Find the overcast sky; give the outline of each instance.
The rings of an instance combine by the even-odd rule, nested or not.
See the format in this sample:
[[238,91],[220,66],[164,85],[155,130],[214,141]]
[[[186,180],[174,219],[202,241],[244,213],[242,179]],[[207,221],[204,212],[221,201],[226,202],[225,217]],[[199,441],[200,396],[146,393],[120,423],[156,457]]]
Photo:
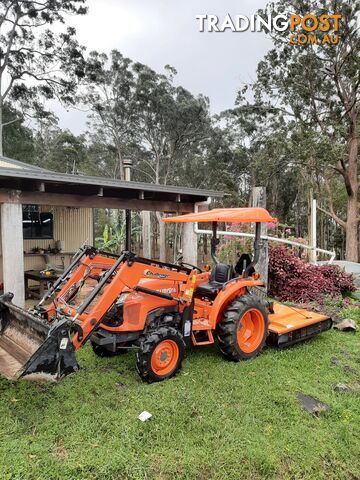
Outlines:
[[[244,82],[254,79],[257,63],[271,46],[270,41],[261,33],[251,32],[235,33],[228,31],[224,33],[200,33],[195,15],[204,14],[215,14],[224,19],[227,13],[249,15],[256,13],[257,9],[265,6],[266,1],[256,0],[88,0],[89,13],[82,17],[70,18],[70,23],[76,27],[79,41],[90,50],[108,52],[112,49],[117,49],[130,58],[148,65],[157,71],[161,71],[166,64],[170,64],[178,70],[177,82],[195,94],[202,93],[210,98],[212,112],[219,112],[233,106],[238,87]],[[60,118],[61,128],[68,128],[76,134],[83,132],[86,127],[86,114],[72,110],[67,112],[57,105],[52,107]]]

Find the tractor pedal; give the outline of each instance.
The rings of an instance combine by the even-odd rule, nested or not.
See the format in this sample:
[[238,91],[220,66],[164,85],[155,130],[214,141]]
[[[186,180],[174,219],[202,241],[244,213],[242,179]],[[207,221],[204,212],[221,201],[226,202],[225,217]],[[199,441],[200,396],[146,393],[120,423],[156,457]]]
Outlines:
[[193,331],[192,334],[192,342],[194,346],[198,346],[209,345],[214,343],[214,340],[213,335],[211,330],[203,330],[201,331]]

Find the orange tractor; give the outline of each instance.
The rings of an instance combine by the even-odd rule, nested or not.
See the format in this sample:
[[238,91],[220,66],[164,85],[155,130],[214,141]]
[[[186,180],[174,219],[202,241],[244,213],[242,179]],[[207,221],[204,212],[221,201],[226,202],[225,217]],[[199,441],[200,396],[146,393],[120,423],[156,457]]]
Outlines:
[[[282,347],[304,340],[332,327],[331,319],[321,314],[293,308],[261,299],[256,292],[263,284],[255,270],[261,248],[260,223],[275,221],[265,209],[257,208],[219,209],[163,219],[167,222],[213,222],[212,254],[215,263],[210,273],[198,267],[183,263],[169,264],[138,257],[132,253],[125,251],[119,256],[99,251],[93,247],[87,246],[81,248],[69,267],[37,305],[27,312],[12,303],[12,293],[0,296],[0,374],[9,379],[23,378],[57,380],[77,370],[75,352],[89,340],[97,356],[112,356],[136,348],[136,367],[141,378],[148,382],[160,381],[171,377],[180,369],[187,348],[212,344],[216,341],[221,353],[228,359],[236,362],[253,358],[260,353],[265,344]],[[217,222],[244,223],[256,223],[256,229],[253,258],[244,254],[234,266],[220,263],[216,260]]]

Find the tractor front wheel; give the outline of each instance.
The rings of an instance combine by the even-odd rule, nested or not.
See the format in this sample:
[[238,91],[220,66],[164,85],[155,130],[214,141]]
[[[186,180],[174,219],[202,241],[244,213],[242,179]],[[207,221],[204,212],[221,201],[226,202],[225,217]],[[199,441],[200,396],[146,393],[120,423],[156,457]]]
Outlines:
[[222,318],[217,327],[217,337],[220,350],[224,356],[228,359],[236,362],[253,358],[259,354],[265,344],[268,333],[268,316],[265,308],[260,299],[250,294],[247,294],[236,298],[233,302],[231,302],[225,310]]
[[164,326],[149,332],[140,339],[140,346],[136,358],[136,365],[138,373],[143,380],[149,383],[162,381],[172,377],[180,370],[183,359],[185,355],[185,343],[180,332],[172,327],[166,327]]

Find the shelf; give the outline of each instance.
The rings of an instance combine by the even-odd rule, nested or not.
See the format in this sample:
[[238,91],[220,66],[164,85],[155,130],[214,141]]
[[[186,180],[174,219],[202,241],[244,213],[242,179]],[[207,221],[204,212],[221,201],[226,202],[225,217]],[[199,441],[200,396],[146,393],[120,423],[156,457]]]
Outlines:
[[61,252],[54,254],[56,253],[50,253],[44,252],[46,253],[24,253],[24,256],[42,256],[46,255],[53,256],[60,256],[65,255],[70,256],[68,255],[72,256],[76,253],[74,252]]

